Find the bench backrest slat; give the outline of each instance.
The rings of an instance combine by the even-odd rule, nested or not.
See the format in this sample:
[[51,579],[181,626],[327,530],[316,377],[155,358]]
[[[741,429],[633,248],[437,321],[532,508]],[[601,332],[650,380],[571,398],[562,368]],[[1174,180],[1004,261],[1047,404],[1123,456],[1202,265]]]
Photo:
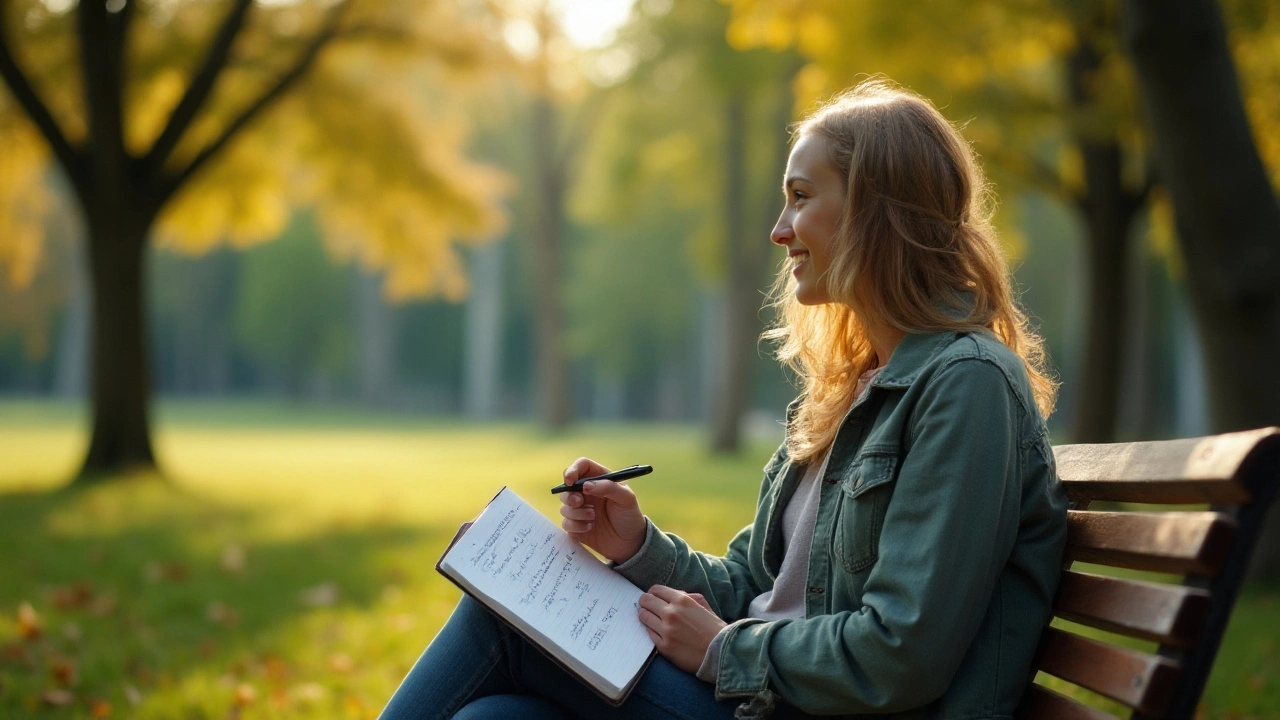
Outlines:
[[1229,516],[1214,512],[1171,512],[1165,513],[1101,512],[1069,510],[1068,557],[1073,560],[1133,569],[1180,574],[1215,575],[1222,566],[1235,535],[1235,521]]
[[1070,571],[1063,573],[1054,606],[1055,615],[1065,619],[1111,632],[1181,648],[1190,646],[1202,630],[1211,602],[1211,594],[1201,589],[1109,577]]
[[1042,636],[1037,665],[1043,671],[1096,692],[1141,712],[1158,715],[1164,711],[1179,673],[1179,666],[1169,659],[1115,646],[1051,627]]
[[[1034,669],[1112,699],[1132,709],[1132,718],[1193,719],[1268,506],[1280,481],[1280,428],[1263,429],[1187,440],[1054,447],[1057,470],[1073,503],[1068,517],[1067,563],[1054,604],[1055,616],[1107,632],[1158,643],[1156,654],[1144,653],[1073,632],[1076,628],[1047,627],[1042,635]],[[1024,696],[1017,717],[1029,720],[1100,720],[1114,716],[1034,682]],[[1167,584],[1072,571],[1068,567],[1076,561],[1097,565],[1166,573],[1182,577],[1181,584]],[[1088,509],[1093,501],[1141,504],[1142,508],[1107,507],[1103,512]],[[1153,505],[1171,506],[1168,512],[1156,512]],[[1189,505],[1211,505],[1209,510],[1180,507]]]
[[1021,718],[1052,718],[1056,720],[1115,720],[1115,716],[1088,706],[1078,701],[1037,684],[1032,684],[1024,696],[1020,709]]

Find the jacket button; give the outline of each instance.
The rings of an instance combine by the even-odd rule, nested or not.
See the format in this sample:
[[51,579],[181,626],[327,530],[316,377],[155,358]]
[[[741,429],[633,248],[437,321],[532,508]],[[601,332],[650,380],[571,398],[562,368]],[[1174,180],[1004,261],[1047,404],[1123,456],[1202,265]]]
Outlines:
[[809,592],[815,594],[824,594],[824,588],[817,586],[810,586],[808,589]]
[[839,481],[839,477],[835,475],[829,475],[824,478],[826,484],[830,485],[835,484]]

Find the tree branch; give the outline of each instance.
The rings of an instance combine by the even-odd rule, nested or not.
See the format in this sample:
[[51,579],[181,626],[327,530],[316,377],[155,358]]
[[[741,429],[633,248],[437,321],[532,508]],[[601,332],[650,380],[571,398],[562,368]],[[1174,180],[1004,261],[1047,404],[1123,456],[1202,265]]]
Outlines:
[[197,154],[186,167],[173,174],[168,181],[161,186],[161,199],[167,199],[196,172],[227,145],[232,138],[295,85],[310,69],[322,48],[336,35],[338,24],[343,12],[350,4],[350,0],[345,0],[331,9],[324,26],[303,52],[297,62],[260,96],[248,106],[223,129],[222,133]]
[[227,64],[234,41],[243,27],[245,18],[254,0],[236,0],[235,4],[224,19],[207,53],[180,101],[171,114],[164,128],[146,155],[143,164],[149,174],[157,175],[208,98],[217,79]]
[[38,96],[27,77],[17,65],[5,36],[6,25],[4,9],[0,7],[0,75],[8,85],[14,97],[49,144],[55,156],[64,169],[73,185],[79,188],[84,180],[80,177],[82,166],[80,152],[69,141],[47,107]]

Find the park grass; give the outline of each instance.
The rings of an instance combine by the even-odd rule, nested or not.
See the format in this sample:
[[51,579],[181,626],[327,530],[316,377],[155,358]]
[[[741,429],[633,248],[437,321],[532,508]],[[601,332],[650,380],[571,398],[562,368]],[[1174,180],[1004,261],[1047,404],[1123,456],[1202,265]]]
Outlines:
[[[736,458],[708,456],[698,427],[677,425],[595,425],[552,438],[522,424],[480,424],[269,404],[162,404],[156,446],[166,477],[135,476],[76,490],[65,486],[85,445],[78,408],[65,404],[0,402],[0,718],[373,718],[456,603],[458,591],[434,571],[433,564],[460,521],[468,519],[505,483],[551,516],[557,501],[545,489],[558,481],[559,470],[581,454],[612,464],[652,463],[658,472],[643,480],[645,508],[661,527],[678,532],[696,547],[719,551],[752,514],[760,468],[773,448],[756,442]],[[1275,629],[1280,593],[1253,589],[1241,597],[1205,699],[1205,718],[1280,717],[1280,633]]]

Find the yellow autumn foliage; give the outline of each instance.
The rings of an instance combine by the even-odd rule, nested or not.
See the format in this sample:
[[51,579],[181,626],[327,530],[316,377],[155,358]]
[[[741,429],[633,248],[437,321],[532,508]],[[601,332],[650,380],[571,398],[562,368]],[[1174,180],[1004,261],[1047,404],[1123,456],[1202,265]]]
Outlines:
[[[490,32],[493,18],[445,0],[407,4],[390,0],[348,0],[337,29],[303,79],[243,129],[185,183],[160,212],[152,236],[164,246],[197,255],[223,245],[241,249],[280,235],[296,208],[313,208],[328,246],[338,258],[385,271],[387,295],[397,299],[439,293],[456,300],[467,292],[457,245],[484,241],[504,229],[501,201],[509,186],[502,172],[466,157],[469,125],[461,110],[500,56]],[[138,5],[130,27],[123,106],[125,147],[136,159],[146,156],[188,89],[232,3],[189,0]],[[175,174],[224,132],[225,128],[295,64],[341,3],[304,0],[290,3],[254,3],[205,104],[168,157],[164,169]],[[39,257],[51,154],[3,84],[0,88],[0,235],[0,273],[19,285],[30,279]],[[32,0],[3,5],[13,55],[73,145],[85,138],[80,79],[75,56],[74,9]]]

